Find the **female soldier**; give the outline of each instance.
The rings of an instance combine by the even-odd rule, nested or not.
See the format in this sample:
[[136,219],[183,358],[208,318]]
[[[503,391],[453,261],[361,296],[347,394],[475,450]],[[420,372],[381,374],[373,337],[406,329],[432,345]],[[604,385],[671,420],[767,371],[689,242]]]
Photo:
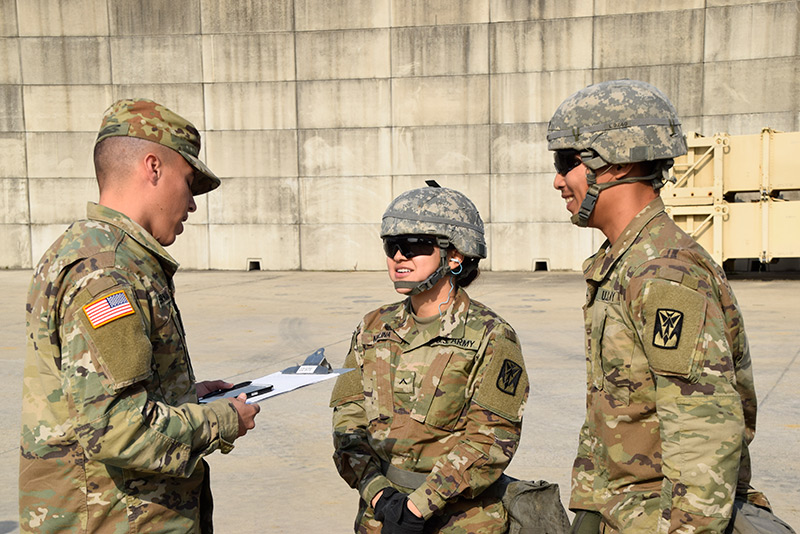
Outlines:
[[382,307],[366,315],[354,333],[345,366],[358,370],[341,376],[332,392],[334,460],[341,477],[361,495],[355,529],[359,533],[420,533],[505,533],[507,518],[496,483],[511,459],[519,442],[523,409],[528,393],[528,381],[517,337],[511,326],[484,305],[470,299],[463,289],[477,277],[479,260],[486,257],[483,223],[473,203],[460,192],[436,186],[409,191],[396,198],[384,213],[381,230],[389,275],[398,293],[408,296],[405,300]]

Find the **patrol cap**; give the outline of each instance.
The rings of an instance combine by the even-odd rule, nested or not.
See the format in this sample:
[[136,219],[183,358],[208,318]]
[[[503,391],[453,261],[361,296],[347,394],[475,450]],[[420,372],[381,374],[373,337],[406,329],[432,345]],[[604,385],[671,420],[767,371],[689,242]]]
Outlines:
[[117,136],[125,136],[139,138],[160,144],[178,152],[196,172],[192,186],[192,195],[201,195],[220,186],[220,180],[198,157],[201,145],[200,134],[193,124],[164,106],[147,99],[123,99],[114,103],[106,111],[94,146],[107,138]]

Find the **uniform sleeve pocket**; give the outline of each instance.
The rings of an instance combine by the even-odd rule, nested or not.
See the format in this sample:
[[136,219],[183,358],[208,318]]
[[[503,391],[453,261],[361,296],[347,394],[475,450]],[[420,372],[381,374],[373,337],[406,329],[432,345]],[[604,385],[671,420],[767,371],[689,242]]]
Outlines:
[[674,410],[663,410],[667,429],[672,428],[674,433],[666,435],[663,448],[666,471],[674,479],[675,489],[672,495],[679,500],[675,504],[680,508],[689,512],[712,517],[729,516],[730,497],[735,493],[738,475],[744,428],[741,402],[738,395],[726,395],[678,397]]
[[364,345],[362,376],[365,414],[369,422],[376,422],[382,424],[387,424],[392,420],[393,410],[393,394],[391,378],[392,372],[390,364],[391,356],[391,349],[387,343],[374,343],[370,342]]
[[633,329],[624,323],[620,311],[612,304],[605,304],[597,311],[602,317],[597,317],[600,327],[593,331],[593,337],[596,336],[597,353],[594,357],[594,367],[593,372],[595,387],[604,390],[615,399],[627,405],[630,401],[632,356],[636,345]]
[[86,304],[77,312],[81,323],[82,329],[93,348],[93,353],[111,384],[113,390],[118,390],[148,378],[152,372],[151,366],[153,350],[141,318],[141,313],[130,289],[117,286],[106,291]]

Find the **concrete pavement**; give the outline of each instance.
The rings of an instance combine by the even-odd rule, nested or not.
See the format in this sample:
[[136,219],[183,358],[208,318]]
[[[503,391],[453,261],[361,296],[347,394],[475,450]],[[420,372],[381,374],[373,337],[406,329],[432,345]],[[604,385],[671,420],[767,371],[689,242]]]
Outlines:
[[[198,379],[224,378],[232,381],[268,374],[300,361],[321,346],[334,366],[342,365],[352,331],[365,312],[397,298],[385,273],[275,272],[180,272],[176,278],[177,298],[186,326],[190,351]],[[308,532],[351,532],[358,497],[338,476],[331,460],[329,395],[333,384],[332,380],[262,402],[257,428],[238,441],[233,453],[211,455],[216,530],[221,533]],[[564,501],[568,499],[570,469],[584,412],[584,365],[581,309],[585,287],[580,273],[529,273],[483,273],[468,291],[472,297],[492,307],[514,326],[520,336],[531,381],[531,390],[520,449],[507,472],[518,478],[545,479],[559,483]],[[751,345],[759,403],[759,426],[753,447],[754,486],[766,493],[779,515],[796,529],[800,526],[800,458],[800,398],[796,392],[800,377],[800,280],[734,279],[732,283],[743,310]],[[0,437],[0,534],[17,532],[17,499],[18,437],[22,370],[24,357],[24,309],[29,271],[0,271],[0,358],[6,371],[5,387],[0,390],[0,410],[6,430]]]

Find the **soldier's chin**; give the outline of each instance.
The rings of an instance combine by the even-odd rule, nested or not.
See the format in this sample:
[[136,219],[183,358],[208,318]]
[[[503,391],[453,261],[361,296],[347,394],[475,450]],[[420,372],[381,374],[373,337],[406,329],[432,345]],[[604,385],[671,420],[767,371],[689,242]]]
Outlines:
[[165,247],[170,245],[174,243],[177,235],[183,231],[182,227],[171,235],[156,238],[159,243],[160,244]]
[[405,294],[403,295],[410,293],[412,289],[410,288],[397,288],[396,286],[395,291],[400,294]]

